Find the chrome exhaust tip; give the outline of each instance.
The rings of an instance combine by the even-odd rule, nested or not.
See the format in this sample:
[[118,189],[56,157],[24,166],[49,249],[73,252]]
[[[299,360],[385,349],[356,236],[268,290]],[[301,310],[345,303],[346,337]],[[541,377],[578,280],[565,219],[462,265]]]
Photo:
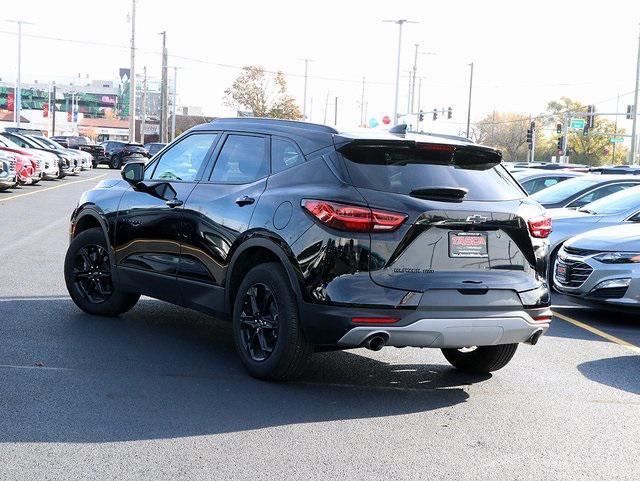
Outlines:
[[378,351],[382,349],[386,344],[389,337],[379,333],[370,336],[363,342],[363,347],[373,351]]

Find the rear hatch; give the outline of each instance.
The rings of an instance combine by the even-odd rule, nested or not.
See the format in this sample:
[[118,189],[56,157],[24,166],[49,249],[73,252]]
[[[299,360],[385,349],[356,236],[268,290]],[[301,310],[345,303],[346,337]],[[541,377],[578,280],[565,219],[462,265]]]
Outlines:
[[142,145],[136,144],[125,144],[122,151],[123,157],[148,157],[148,151]]
[[[339,147],[352,183],[357,187],[371,208],[407,214],[407,221],[395,232],[371,232],[370,272],[373,281],[382,286],[421,292],[443,289],[482,294],[488,289],[503,289],[521,291],[537,288],[543,282],[546,268],[544,238],[532,238],[529,223],[544,222],[544,211],[539,204],[528,199],[518,184],[500,164],[501,154],[493,149],[463,143],[439,144],[405,140],[385,143],[361,141],[351,142]],[[488,297],[481,302],[490,302]]]

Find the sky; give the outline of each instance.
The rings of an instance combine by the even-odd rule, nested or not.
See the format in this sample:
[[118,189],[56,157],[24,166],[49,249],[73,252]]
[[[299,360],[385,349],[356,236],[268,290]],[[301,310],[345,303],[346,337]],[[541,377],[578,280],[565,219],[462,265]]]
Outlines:
[[[304,58],[309,58],[307,113],[311,121],[334,123],[334,100],[338,97],[338,125],[353,126],[359,124],[362,80],[365,76],[366,117],[379,120],[393,113],[399,26],[382,20],[407,19],[418,23],[403,26],[399,112],[407,112],[409,72],[414,62],[415,43],[425,53],[418,56],[418,77],[422,77],[421,108],[427,111],[453,107],[451,122],[442,116],[434,123],[427,114],[424,130],[457,134],[466,127],[470,62],[475,63],[471,122],[480,120],[494,110],[538,115],[550,100],[566,96],[594,105],[599,112],[615,112],[617,94],[621,94],[619,112],[633,101],[640,17],[640,2],[616,0],[601,2],[568,0],[508,1],[497,0],[401,1],[237,1],[233,2],[137,0],[136,29],[136,65],[139,74],[146,65],[150,76],[159,78],[161,67],[161,31],[166,29],[169,65],[178,67],[177,89],[180,105],[201,106],[207,115],[234,115],[223,103],[224,92],[244,65],[258,65],[285,72],[291,92],[302,106]],[[17,26],[5,20],[20,19],[33,23],[23,26],[22,79],[27,82],[67,81],[79,75],[93,79],[117,79],[118,68],[130,66],[130,0],[95,1],[91,0],[24,0],[20,2],[4,2],[0,14],[0,79],[13,82],[17,67]],[[620,125],[630,130],[630,121],[620,120]]]

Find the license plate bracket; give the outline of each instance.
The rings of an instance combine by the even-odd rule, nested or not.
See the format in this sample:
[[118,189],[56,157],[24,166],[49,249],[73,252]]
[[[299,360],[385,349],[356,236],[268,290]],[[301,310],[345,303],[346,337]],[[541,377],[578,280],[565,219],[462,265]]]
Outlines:
[[449,232],[449,256],[452,257],[479,258],[488,258],[488,237],[486,232],[470,232],[460,231],[458,232]]

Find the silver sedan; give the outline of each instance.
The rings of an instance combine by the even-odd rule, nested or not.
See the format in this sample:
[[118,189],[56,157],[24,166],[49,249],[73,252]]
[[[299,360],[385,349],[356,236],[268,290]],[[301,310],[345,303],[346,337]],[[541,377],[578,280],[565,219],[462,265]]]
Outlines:
[[565,243],[558,253],[553,270],[554,285],[557,290],[576,299],[590,304],[594,303],[626,308],[636,308],[640,302],[640,224],[627,224],[598,229],[576,236]]

